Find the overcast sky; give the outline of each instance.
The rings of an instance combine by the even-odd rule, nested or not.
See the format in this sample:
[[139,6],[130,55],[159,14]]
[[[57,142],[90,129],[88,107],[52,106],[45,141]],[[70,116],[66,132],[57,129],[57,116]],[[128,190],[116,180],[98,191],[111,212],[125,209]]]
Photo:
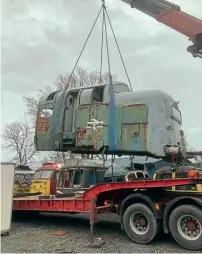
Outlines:
[[[101,1],[95,0],[2,0],[2,32],[1,36],[2,70],[1,90],[2,102],[2,128],[4,123],[23,119],[25,109],[22,98],[23,95],[35,93],[35,91],[53,83],[59,74],[71,71],[100,7]],[[176,100],[180,100],[180,106],[183,118],[183,127],[188,138],[188,142],[191,147],[202,150],[202,60],[193,58],[185,49],[191,44],[186,37],[158,22],[145,14],[131,8],[120,0],[106,0],[108,10],[134,90],[151,89],[161,89],[171,94]],[[101,39],[100,20],[78,65],[92,70],[99,69],[100,59],[100,43]],[[115,45],[110,32],[110,44],[111,68],[112,72],[117,74],[119,80],[127,81]],[[171,0],[180,5],[182,10],[197,17],[202,19],[202,0]],[[2,154],[4,159],[7,154]]]

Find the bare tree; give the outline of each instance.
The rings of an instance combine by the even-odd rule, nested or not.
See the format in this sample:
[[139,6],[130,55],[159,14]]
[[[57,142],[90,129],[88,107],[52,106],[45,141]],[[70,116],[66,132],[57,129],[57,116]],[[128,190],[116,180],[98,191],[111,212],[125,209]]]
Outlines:
[[27,117],[31,120],[31,122],[33,125],[34,128],[35,126],[37,112],[37,108],[39,100],[39,98],[47,93],[49,93],[53,91],[53,88],[50,86],[46,86],[44,90],[41,89],[37,91],[37,92],[35,96],[25,96],[23,97],[26,104],[27,109],[26,112]]
[[[54,87],[48,86],[43,90],[38,90],[36,94],[33,96],[25,96],[23,97],[27,108],[26,113],[26,114],[32,122],[34,126],[35,124],[37,109],[38,101],[41,96],[47,93],[49,93],[55,90],[61,90],[65,88],[72,88],[96,85],[100,83],[107,83],[109,75],[108,73],[103,73],[100,78],[100,73],[97,71],[88,72],[88,70],[80,67],[77,67],[71,78],[69,73],[59,75],[54,83]],[[113,80],[116,80],[116,75],[111,75],[113,76]]]
[[[77,67],[71,78],[69,73],[64,75],[64,74],[59,75],[55,82],[55,85],[57,89],[72,88],[79,87],[92,86],[97,85],[103,83],[107,83],[109,75],[107,72],[102,74],[102,75],[97,71],[88,72],[88,70],[80,67]],[[116,77],[117,76],[113,75],[113,80],[116,80]]]
[[56,152],[52,151],[54,152],[48,152],[47,154],[43,153],[41,158],[41,162],[44,163],[51,162],[49,161],[60,162],[65,162],[67,159],[74,158],[74,155],[70,152]]
[[3,133],[3,140],[4,140],[2,149],[6,149],[14,154],[13,159],[12,157],[10,161],[14,162],[18,165],[28,165],[32,163],[36,154],[36,151],[34,141],[34,134],[32,129],[26,120],[25,122],[19,122],[7,123],[4,128]]

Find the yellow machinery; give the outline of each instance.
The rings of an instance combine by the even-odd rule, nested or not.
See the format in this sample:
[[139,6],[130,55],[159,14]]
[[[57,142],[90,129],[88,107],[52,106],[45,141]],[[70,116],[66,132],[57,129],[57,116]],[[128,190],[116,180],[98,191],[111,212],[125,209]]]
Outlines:
[[45,180],[39,179],[41,180],[37,179],[39,180],[32,180],[32,184],[30,186],[29,192],[32,193],[37,193],[39,192],[43,194],[44,195],[50,195],[50,179],[43,179]]
[[[18,171],[18,174],[17,172],[15,178],[14,191],[14,195],[24,194],[39,193],[46,195],[53,195],[56,193],[57,179],[58,181],[59,171],[60,170],[62,163],[60,162],[49,162],[51,163],[46,163],[42,164],[42,166],[34,172],[32,170],[32,173],[29,172],[30,176],[28,178],[27,173],[28,172],[21,172],[20,176]],[[29,178],[29,181],[25,180]]]

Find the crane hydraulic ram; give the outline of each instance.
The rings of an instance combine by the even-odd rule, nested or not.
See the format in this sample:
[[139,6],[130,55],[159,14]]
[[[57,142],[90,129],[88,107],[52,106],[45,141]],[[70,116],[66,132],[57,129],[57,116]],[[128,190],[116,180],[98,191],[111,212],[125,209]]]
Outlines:
[[166,25],[184,35],[188,37],[193,43],[193,45],[190,45],[186,50],[191,53],[194,57],[198,57],[202,58],[202,20],[201,20],[186,13],[181,11],[181,7],[177,5],[165,0],[121,0],[128,4],[133,8],[137,9],[154,18],[158,21]]

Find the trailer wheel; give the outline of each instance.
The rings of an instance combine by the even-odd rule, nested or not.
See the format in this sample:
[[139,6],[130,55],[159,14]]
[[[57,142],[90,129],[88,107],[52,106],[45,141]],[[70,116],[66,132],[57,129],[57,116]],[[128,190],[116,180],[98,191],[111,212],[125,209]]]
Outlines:
[[124,228],[127,234],[134,242],[142,244],[148,243],[153,240],[160,230],[159,223],[155,218],[154,214],[153,213],[149,207],[143,204],[139,203],[131,205],[127,208],[123,216],[123,222]]
[[193,205],[181,205],[173,210],[169,218],[169,225],[170,231],[174,239],[184,248],[190,250],[198,250],[202,249],[202,210],[199,208]]

